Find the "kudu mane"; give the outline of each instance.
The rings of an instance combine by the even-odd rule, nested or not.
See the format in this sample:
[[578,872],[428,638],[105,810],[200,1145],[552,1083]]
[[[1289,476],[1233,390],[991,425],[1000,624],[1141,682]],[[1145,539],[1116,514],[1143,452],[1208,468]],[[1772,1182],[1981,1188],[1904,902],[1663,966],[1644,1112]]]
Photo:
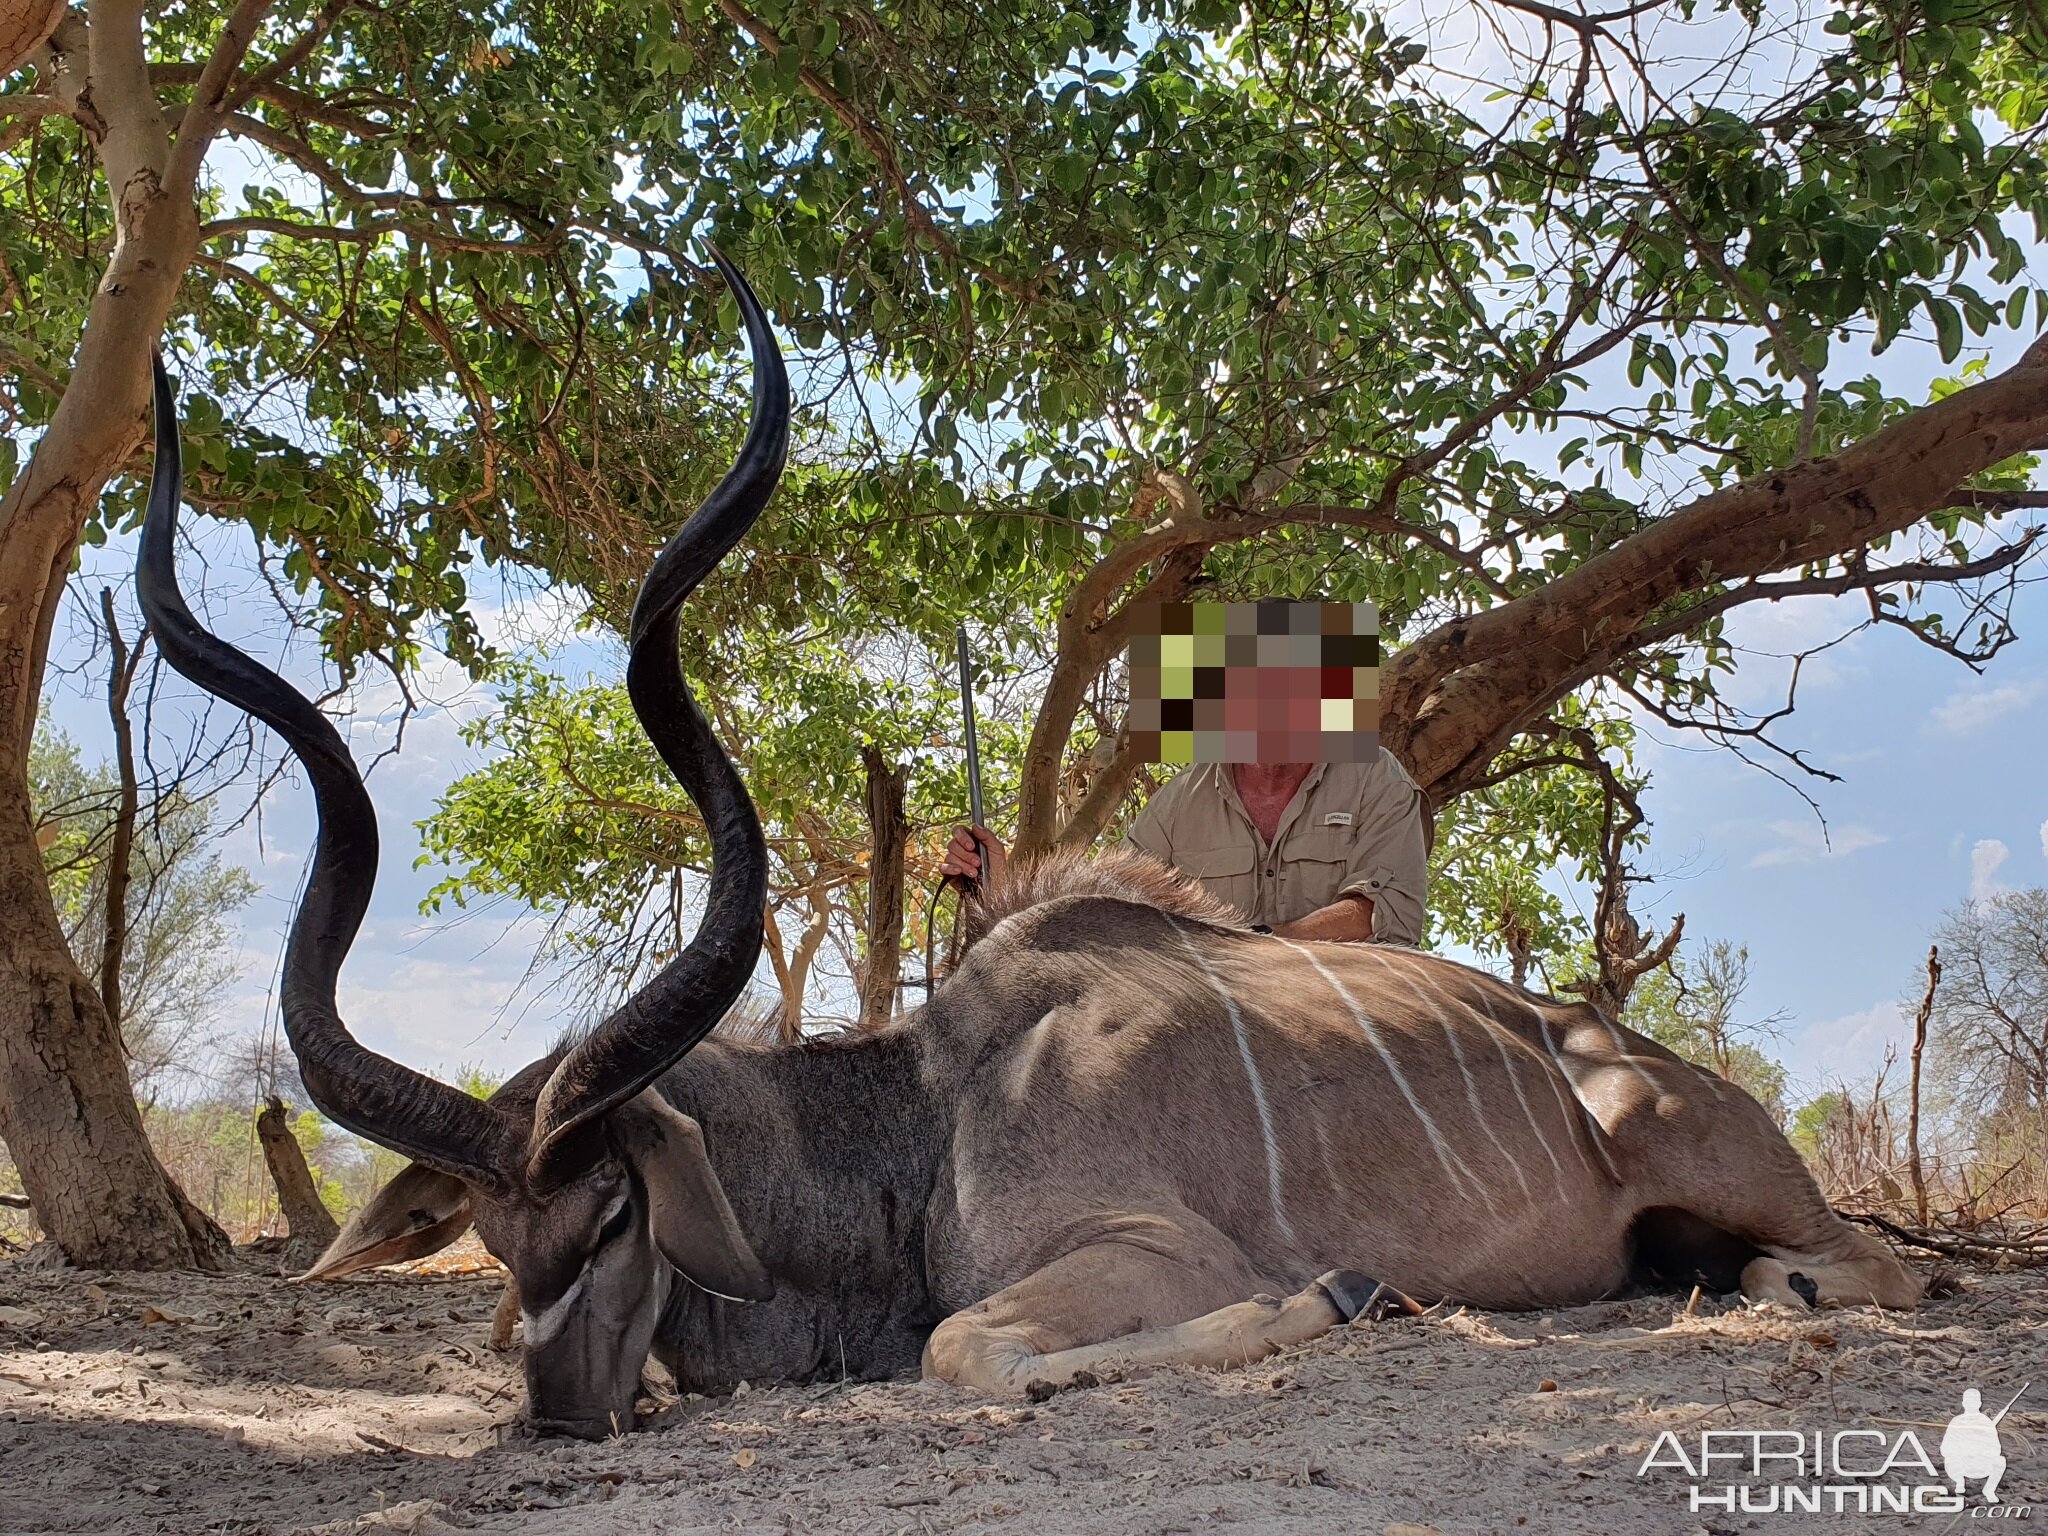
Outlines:
[[970,948],[1005,919],[1059,898],[1097,896],[1151,907],[1172,915],[1215,926],[1242,930],[1246,920],[1236,908],[1210,895],[1183,873],[1149,856],[1118,848],[1091,856],[1081,851],[1062,849],[1035,856],[1024,856],[1011,860],[1002,879],[979,890],[968,906],[965,924],[965,946]]

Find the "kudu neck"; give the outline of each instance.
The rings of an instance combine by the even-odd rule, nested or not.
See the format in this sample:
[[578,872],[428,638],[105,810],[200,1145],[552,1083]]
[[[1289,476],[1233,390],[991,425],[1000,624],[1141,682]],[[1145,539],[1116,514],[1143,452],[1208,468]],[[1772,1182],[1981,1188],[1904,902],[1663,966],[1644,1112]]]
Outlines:
[[922,1079],[915,1033],[893,1032],[785,1048],[708,1039],[660,1083],[663,1094],[701,1125],[712,1163],[743,1230],[778,1288],[774,1301],[750,1305],[723,1301],[683,1284],[668,1305],[658,1345],[686,1389],[715,1391],[743,1379],[880,1376],[915,1369],[925,1336],[936,1321],[924,1264],[926,1211],[951,1129]]

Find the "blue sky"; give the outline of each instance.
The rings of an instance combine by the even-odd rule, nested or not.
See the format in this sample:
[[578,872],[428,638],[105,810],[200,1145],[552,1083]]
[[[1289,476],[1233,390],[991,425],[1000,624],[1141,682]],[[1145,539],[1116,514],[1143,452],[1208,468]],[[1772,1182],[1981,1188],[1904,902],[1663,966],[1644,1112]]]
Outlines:
[[[1643,906],[1660,918],[1683,911],[1689,935],[1745,942],[1753,960],[1750,1002],[1757,1016],[1782,1007],[1792,1015],[1775,1047],[1801,1088],[1874,1074],[1886,1043],[1911,1036],[1901,999],[1918,1000],[1929,934],[1947,908],[1997,888],[2048,884],[2048,792],[2040,766],[2048,752],[2048,597],[2037,588],[2023,595],[2018,612],[2021,637],[1981,678],[1896,629],[1866,630],[1807,664],[1801,676],[1798,710],[1779,735],[1842,782],[1804,781],[1826,824],[1791,790],[1729,754],[1657,725],[1646,726],[1642,760],[1655,777],[1646,805],[1656,824],[1648,867],[1664,875]],[[1814,598],[1746,610],[1734,630],[1743,644],[1781,653],[1809,647],[1852,626],[1864,615],[1860,599]],[[1788,664],[1753,659],[1732,691],[1758,708],[1780,695]]]

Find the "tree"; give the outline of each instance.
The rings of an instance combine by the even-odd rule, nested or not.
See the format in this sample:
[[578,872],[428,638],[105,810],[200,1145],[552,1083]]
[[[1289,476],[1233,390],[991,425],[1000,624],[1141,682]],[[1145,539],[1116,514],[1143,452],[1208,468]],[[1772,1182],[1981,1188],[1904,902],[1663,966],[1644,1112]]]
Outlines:
[[[375,653],[402,669],[428,637],[483,665],[464,569],[479,559],[530,562],[617,623],[649,550],[690,506],[735,419],[706,351],[730,335],[685,246],[708,231],[747,265],[806,362],[807,451],[744,564],[708,587],[694,619],[709,629],[779,637],[826,613],[844,634],[912,634],[934,649],[963,614],[1044,624],[1054,641],[1018,775],[1018,846],[1087,843],[1115,822],[1140,766],[1110,719],[1100,754],[1083,726],[1143,601],[1188,595],[1374,598],[1401,642],[1383,678],[1383,736],[1440,810],[1492,777],[1521,736],[1565,723],[1566,699],[1622,701],[1752,751],[1794,754],[1719,700],[1727,615],[1752,602],[1828,592],[1977,665],[2009,641],[2002,597],[2035,546],[2030,455],[2048,439],[2048,345],[1994,375],[1967,340],[2048,312],[2007,215],[2048,216],[2041,18],[2017,3],[1919,9],[1847,0],[1824,19],[1662,1],[1622,18],[1507,0],[1458,13],[1500,41],[1510,89],[1492,101],[1370,13],[1182,3],[844,8],[696,0],[371,7],[348,0],[205,0],[146,18],[134,0],[89,0],[37,54],[35,82],[0,94],[0,291],[9,312],[0,528],[0,1115],[39,1197],[85,1159],[106,1171],[99,1199],[58,1204],[51,1231],[93,1262],[184,1262],[190,1249],[129,1107],[114,1035],[66,953],[27,826],[25,768],[51,617],[75,548],[130,516],[148,347],[169,327],[191,355],[187,425],[196,500],[248,524],[345,667]],[[1888,391],[1863,356],[1921,328],[1952,371],[1924,401]],[[257,158],[245,185],[201,174],[223,133]],[[1703,76],[1647,55],[1642,39],[1721,61]]]
[[1934,991],[1928,1029],[1929,1075],[1964,1121],[1983,1130],[2018,1127],[2048,1152],[2048,889],[2033,887],[1969,901],[1945,915],[1933,938],[1940,953],[1940,984]]
[[300,1269],[308,1267],[339,1233],[339,1226],[323,1202],[321,1193],[307,1160],[307,1155],[280,1096],[271,1095],[255,1118],[255,1128],[288,1230],[287,1266]]
[[[1574,697],[1561,702],[1555,716],[1502,755],[1488,776],[1445,807],[1436,818],[1429,887],[1433,931],[1482,953],[1507,958],[1515,985],[1527,984],[1532,969],[1546,973],[1552,986],[1582,994],[1619,1017],[1638,978],[1668,961],[1683,926],[1681,915],[1656,943],[1645,942],[1628,911],[1626,890],[1645,878],[1632,873],[1627,862],[1648,840],[1639,798],[1649,780],[1633,768],[1633,721]],[[1566,866],[1596,892],[1592,922],[1568,907],[1544,877]]]
[[[194,1070],[219,996],[240,972],[239,941],[231,920],[257,889],[246,869],[226,863],[208,846],[215,832],[211,805],[173,783],[143,803],[127,804],[134,791],[111,764],[87,771],[71,738],[47,725],[38,731],[29,763],[31,803],[60,923],[81,969],[113,959],[121,1001],[116,1015],[131,1081],[146,1106],[173,1080]],[[122,940],[110,948],[107,937],[112,870],[118,856],[131,862],[123,890]],[[130,827],[131,846],[124,855],[117,847],[124,818]]]
[[[1741,1004],[1750,980],[1748,946],[1716,939],[1697,947],[1690,955],[1674,958],[1667,968],[1647,974],[1630,999],[1624,1020],[1630,1027],[1748,1092],[1782,1125],[1787,1121],[1787,1071],[1764,1048],[1784,1016],[1780,1011],[1760,1018],[1747,1016]],[[1829,1111],[1808,1106],[1798,1123],[1815,1134]]]
[[[923,911],[950,826],[966,808],[955,683],[934,657],[900,643],[847,645],[821,632],[769,642],[742,636],[705,641],[692,667],[694,689],[734,751],[763,817],[772,859],[766,924],[785,1032],[797,1030],[825,946],[838,950],[838,975],[849,980],[866,973],[874,833],[866,807],[873,752],[902,765],[905,870]],[[495,895],[511,895],[554,916],[548,950],[580,971],[590,991],[603,998],[628,990],[672,957],[691,929],[690,904],[709,866],[701,819],[648,744],[619,682],[570,687],[533,660],[509,660],[494,673],[499,708],[467,728],[468,741],[493,753],[490,762],[451,785],[422,827],[428,851],[452,868],[429,897],[430,908]],[[1017,760],[1023,724],[997,691],[983,724],[991,765]],[[899,910],[881,969],[894,985],[906,928]],[[1014,776],[997,768],[988,779],[991,804],[1014,797]]]
[[901,988],[907,841],[910,826],[907,815],[908,767],[894,764],[872,743],[864,743],[861,750],[865,788],[862,804],[868,831],[867,895],[859,985],[859,1026],[867,1030],[884,1027],[896,1014]]

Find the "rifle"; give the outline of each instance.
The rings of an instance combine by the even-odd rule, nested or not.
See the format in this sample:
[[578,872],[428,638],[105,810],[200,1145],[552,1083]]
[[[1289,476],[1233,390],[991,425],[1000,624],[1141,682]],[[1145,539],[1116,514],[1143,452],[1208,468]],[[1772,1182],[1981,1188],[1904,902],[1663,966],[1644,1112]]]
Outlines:
[[[956,628],[956,651],[963,722],[971,826],[978,829],[984,825],[984,810],[974,704],[972,662],[965,623]],[[935,982],[934,963],[935,921],[939,897],[947,884],[957,881],[964,901],[974,893],[981,881],[964,876],[946,876],[935,890],[927,907],[924,989],[929,998]],[[978,832],[970,832],[982,854],[984,879],[988,868],[987,846]]]
[[[956,630],[959,687],[964,724],[964,738],[968,783],[970,826],[978,829],[985,825],[972,680],[972,668],[967,632],[963,622]],[[987,851],[977,831],[973,835],[982,855],[983,878],[987,873]],[[971,890],[977,882],[962,877],[963,887]]]

